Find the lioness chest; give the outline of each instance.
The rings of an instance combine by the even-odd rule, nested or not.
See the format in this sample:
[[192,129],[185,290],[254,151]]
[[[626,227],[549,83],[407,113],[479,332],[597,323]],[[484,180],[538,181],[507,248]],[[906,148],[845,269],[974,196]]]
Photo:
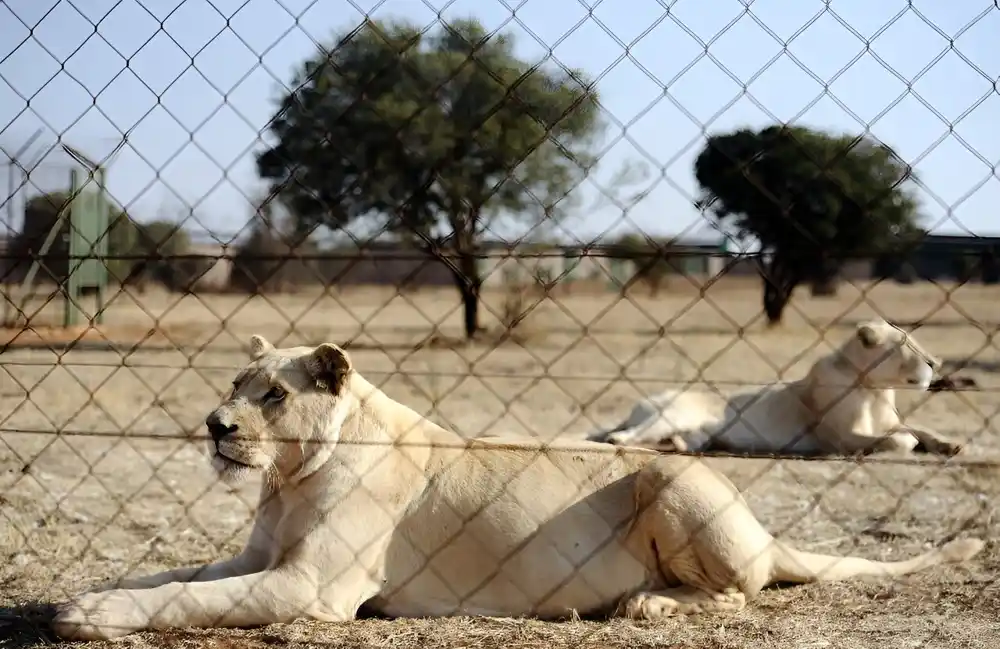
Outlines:
[[387,553],[384,592],[369,604],[391,616],[496,615],[528,615],[551,617],[602,610],[630,591],[657,579],[656,561],[652,550],[632,526],[635,513],[635,476],[642,460],[605,453],[519,451],[482,449],[469,451],[435,476],[394,535]]

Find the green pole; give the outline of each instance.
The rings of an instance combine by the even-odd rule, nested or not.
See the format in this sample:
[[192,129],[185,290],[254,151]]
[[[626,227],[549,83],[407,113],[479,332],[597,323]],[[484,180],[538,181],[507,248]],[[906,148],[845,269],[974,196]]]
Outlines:
[[78,304],[79,292],[78,279],[78,264],[74,258],[80,254],[80,239],[77,221],[78,213],[76,208],[79,200],[80,189],[78,172],[75,168],[70,170],[70,186],[71,196],[68,207],[69,215],[67,232],[69,239],[69,254],[70,258],[67,263],[67,277],[64,292],[64,314],[63,323],[66,328],[76,325],[79,320],[79,308]]
[[98,255],[96,272],[99,276],[96,282],[96,309],[95,320],[97,324],[103,324],[104,318],[104,291],[107,279],[107,263],[106,256],[110,235],[110,205],[106,198],[105,182],[106,178],[105,168],[99,167],[97,173],[98,180],[96,205],[98,212],[97,219],[104,231],[98,233]]

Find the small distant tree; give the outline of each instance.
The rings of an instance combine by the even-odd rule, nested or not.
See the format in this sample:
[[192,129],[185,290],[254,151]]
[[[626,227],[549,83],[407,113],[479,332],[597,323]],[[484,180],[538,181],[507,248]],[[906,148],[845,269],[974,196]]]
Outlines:
[[309,278],[303,277],[301,271],[307,271],[298,256],[315,252],[316,247],[289,226],[287,219],[283,218],[276,196],[266,195],[255,200],[249,235],[237,247],[230,276],[230,287],[246,293],[280,292],[289,290]]
[[506,222],[530,226],[559,219],[565,214],[569,195],[596,161],[594,149],[602,122],[592,84],[579,70],[548,69],[516,57],[511,34],[491,34],[476,20],[459,20],[426,34],[418,24],[370,21],[339,37],[326,51],[305,62],[269,126],[276,143],[257,158],[259,174],[272,183],[303,229],[324,226],[334,229],[362,222],[371,230],[384,232],[448,264],[464,305],[464,328],[469,338],[477,333],[482,276],[476,259],[482,242]]
[[763,255],[764,307],[769,322],[778,323],[797,285],[808,281],[820,286],[834,280],[844,261],[851,258],[870,257],[909,243],[918,233],[918,204],[908,184],[914,173],[889,147],[863,136],[831,134],[803,127],[773,126],[759,130],[743,129],[710,137],[695,163],[695,175],[702,192],[696,204],[720,221],[730,220],[743,238],[755,238],[760,244]]
[[172,290],[183,289],[191,283],[187,277],[193,273],[187,268],[196,264],[195,260],[183,259],[191,250],[190,235],[180,224],[166,220],[157,220],[146,223],[134,222],[134,234],[129,246],[133,257],[128,264],[121,267],[123,271],[128,270],[122,283],[133,283],[143,287],[148,281],[154,281]]
[[647,284],[654,295],[658,294],[663,284],[667,279],[669,275],[677,271],[671,260],[671,249],[673,245],[673,240],[653,239],[639,233],[626,233],[609,243],[611,254],[617,258],[627,260],[632,263],[634,272],[633,276],[626,286],[639,282]]

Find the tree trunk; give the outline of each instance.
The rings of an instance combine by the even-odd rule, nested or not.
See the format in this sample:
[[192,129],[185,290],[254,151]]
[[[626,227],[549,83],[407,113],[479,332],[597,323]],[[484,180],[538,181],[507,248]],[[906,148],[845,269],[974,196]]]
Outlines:
[[475,255],[467,252],[458,252],[457,261],[458,273],[453,268],[452,273],[463,304],[463,321],[466,339],[473,339],[480,329],[478,315],[482,285],[482,280],[479,274],[479,270]]
[[764,309],[769,325],[775,325],[780,323],[783,316],[783,312],[791,296],[791,292],[783,290],[766,281],[765,286],[763,303]]
[[981,259],[982,268],[981,273],[981,281],[985,284],[991,285],[1000,283],[1000,262],[997,255],[992,249],[983,253]]
[[840,282],[840,266],[836,262],[827,259],[821,260],[817,268],[817,274],[810,283],[811,293],[812,297],[831,297],[837,295]]
[[773,261],[763,269],[764,290],[763,303],[764,310],[770,327],[781,323],[784,310],[790,300],[799,281],[797,275],[791,272],[776,261]]

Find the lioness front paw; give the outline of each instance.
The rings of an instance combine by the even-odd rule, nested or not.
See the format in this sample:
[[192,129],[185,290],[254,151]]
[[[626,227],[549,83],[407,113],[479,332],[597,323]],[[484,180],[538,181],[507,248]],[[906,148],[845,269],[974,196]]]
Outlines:
[[929,453],[938,455],[949,456],[954,456],[960,454],[964,448],[964,444],[960,442],[948,440],[934,440],[927,443],[922,443],[917,446],[918,450],[924,450]]
[[86,593],[59,607],[52,623],[52,630],[58,638],[69,640],[106,640],[123,636],[144,628],[148,623],[148,617],[135,600],[135,595],[128,590],[109,590],[109,591]]

